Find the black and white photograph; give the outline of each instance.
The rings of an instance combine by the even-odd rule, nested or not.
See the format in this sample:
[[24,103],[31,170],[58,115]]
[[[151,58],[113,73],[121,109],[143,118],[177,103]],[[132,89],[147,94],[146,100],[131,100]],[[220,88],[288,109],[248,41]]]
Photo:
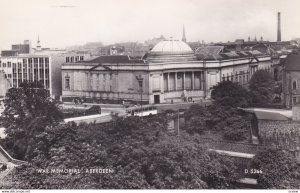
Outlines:
[[0,0],[0,193],[24,193],[50,191],[129,190],[196,190],[202,192],[209,191],[261,191],[269,190],[293,193],[299,193],[300,183],[300,0],[93,0]]

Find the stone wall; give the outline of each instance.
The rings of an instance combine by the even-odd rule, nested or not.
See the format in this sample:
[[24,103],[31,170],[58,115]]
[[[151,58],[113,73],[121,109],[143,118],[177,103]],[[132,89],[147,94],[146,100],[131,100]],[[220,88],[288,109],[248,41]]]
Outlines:
[[259,137],[262,144],[273,146],[289,150],[290,151],[299,159],[300,159],[300,121],[284,121],[262,120],[258,120],[258,125]]

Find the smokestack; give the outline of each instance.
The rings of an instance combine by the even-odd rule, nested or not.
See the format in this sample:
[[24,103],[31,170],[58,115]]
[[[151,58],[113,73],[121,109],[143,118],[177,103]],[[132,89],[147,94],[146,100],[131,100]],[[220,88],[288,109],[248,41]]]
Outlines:
[[280,42],[281,40],[281,23],[280,12],[278,12],[278,17],[277,32],[277,41]]

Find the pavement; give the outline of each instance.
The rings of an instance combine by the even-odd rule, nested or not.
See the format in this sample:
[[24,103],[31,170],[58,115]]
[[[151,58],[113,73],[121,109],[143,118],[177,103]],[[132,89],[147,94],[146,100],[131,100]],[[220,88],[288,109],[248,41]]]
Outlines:
[[[67,109],[69,108],[86,109],[94,105],[101,106],[102,112],[106,112],[121,113],[125,112],[127,108],[120,104],[103,104],[89,103],[85,103],[76,105],[71,102],[64,102],[62,106],[62,107]],[[200,102],[186,102],[172,103],[152,104],[143,105],[143,107],[151,106],[155,106],[158,110],[159,111],[169,110],[169,109],[173,110],[186,109],[190,107],[191,105],[195,104],[204,105],[202,106],[210,105],[211,103],[211,101],[207,100],[206,101]]]
[[246,108],[249,110],[258,111],[265,112],[278,113],[288,118],[292,118],[292,110],[282,109],[276,109],[260,108]]

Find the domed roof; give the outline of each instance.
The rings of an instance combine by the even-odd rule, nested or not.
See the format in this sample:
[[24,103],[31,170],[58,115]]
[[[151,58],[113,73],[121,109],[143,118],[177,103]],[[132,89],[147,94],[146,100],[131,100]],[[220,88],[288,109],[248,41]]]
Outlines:
[[182,41],[178,40],[174,40],[170,39],[172,40],[165,40],[160,42],[154,46],[152,50],[148,53],[146,54],[144,58],[153,63],[176,62],[177,63],[192,61],[195,61],[196,59],[194,52],[190,47],[189,45]]
[[189,45],[182,41],[176,40],[164,40],[155,45],[151,51],[152,52],[169,52],[186,53],[193,53],[193,51],[190,47]]

